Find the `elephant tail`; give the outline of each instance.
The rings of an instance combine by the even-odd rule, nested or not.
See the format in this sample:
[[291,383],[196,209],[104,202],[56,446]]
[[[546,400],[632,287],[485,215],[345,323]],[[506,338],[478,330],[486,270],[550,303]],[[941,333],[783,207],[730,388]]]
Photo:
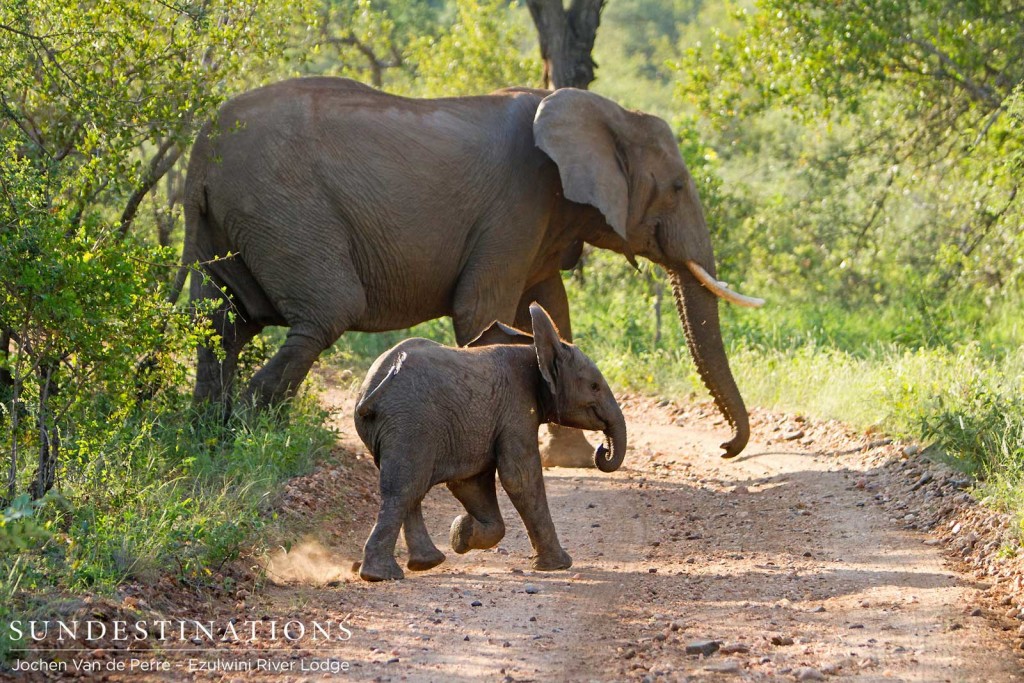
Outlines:
[[375,415],[374,407],[385,386],[401,369],[403,364],[407,357],[407,353],[403,351],[398,354],[388,371],[378,384],[361,398],[356,405],[356,415],[361,418],[368,419],[372,419]]

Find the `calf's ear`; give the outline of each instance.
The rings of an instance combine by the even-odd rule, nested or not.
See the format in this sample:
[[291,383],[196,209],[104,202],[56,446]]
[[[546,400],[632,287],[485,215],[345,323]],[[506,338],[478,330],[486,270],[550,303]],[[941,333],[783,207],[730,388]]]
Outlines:
[[468,347],[475,347],[499,344],[519,344],[528,345],[534,342],[533,336],[527,333],[505,324],[499,321],[494,321],[477,336],[466,345]]
[[558,395],[559,367],[564,361],[569,349],[561,339],[558,331],[550,317],[540,304],[533,302],[530,307],[534,341],[540,372],[552,395]]

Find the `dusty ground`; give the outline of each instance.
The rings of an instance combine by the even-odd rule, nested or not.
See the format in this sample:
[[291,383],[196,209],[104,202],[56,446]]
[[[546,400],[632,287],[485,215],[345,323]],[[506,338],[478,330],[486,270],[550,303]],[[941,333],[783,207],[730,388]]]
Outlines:
[[[625,467],[615,474],[553,469],[546,472],[548,494],[562,543],[574,558],[574,567],[561,573],[532,572],[526,535],[507,498],[501,501],[510,532],[497,549],[450,556],[444,565],[393,584],[365,584],[348,572],[374,519],[373,466],[350,430],[351,394],[335,389],[327,392],[346,449],[357,455],[342,466],[356,473],[365,493],[349,523],[328,515],[319,526],[319,538],[292,554],[295,578],[340,580],[338,587],[285,586],[268,588],[260,598],[262,611],[301,613],[313,606],[324,616],[349,615],[353,637],[332,655],[351,664],[353,677],[396,681],[689,679],[907,681],[1009,681],[1023,678],[1013,638],[1003,633],[989,606],[988,584],[954,571],[931,536],[903,529],[916,517],[893,499],[900,468],[882,467],[895,447],[830,433],[828,428],[755,414],[755,438],[740,458],[724,462],[716,456],[725,429],[700,407],[686,413],[639,398],[626,402],[632,446]],[[429,494],[425,510],[430,531],[441,548],[459,506],[443,487]],[[309,501],[302,487],[320,488],[316,477],[296,484],[293,501]],[[689,654],[704,646],[709,655]]]
[[[351,429],[352,393],[329,383],[325,398],[341,434],[335,458],[311,475],[292,481],[277,510],[310,535],[273,559],[265,574],[280,585],[243,575],[240,590],[206,605],[211,618],[345,621],[352,639],[330,645],[263,643],[257,647],[220,647],[214,652],[174,653],[171,680],[319,679],[313,668],[349,667],[343,677],[385,681],[582,681],[663,680],[1022,681],[1020,640],[1019,573],[998,560],[976,569],[953,560],[951,549],[965,559],[983,539],[947,524],[963,495],[953,474],[935,474],[917,460],[900,461],[898,446],[848,434],[840,427],[754,412],[754,438],[740,458],[725,462],[716,455],[726,429],[706,407],[679,409],[637,397],[625,401],[631,446],[623,469],[611,475],[585,470],[547,470],[547,491],[562,544],[575,559],[571,570],[549,573],[531,571],[527,536],[509,501],[501,497],[509,533],[496,549],[457,555],[447,548],[448,526],[461,509],[443,486],[431,492],[424,507],[429,529],[449,560],[431,572],[408,572],[404,582],[368,585],[351,573],[376,512],[375,468]],[[252,661],[260,656],[286,672],[190,672],[187,661]],[[140,675],[115,674],[113,678],[139,680]]]

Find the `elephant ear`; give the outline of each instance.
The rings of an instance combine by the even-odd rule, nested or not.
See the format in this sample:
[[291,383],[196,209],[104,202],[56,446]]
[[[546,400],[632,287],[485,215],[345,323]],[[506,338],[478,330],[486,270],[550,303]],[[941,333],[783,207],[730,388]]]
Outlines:
[[559,365],[564,362],[568,349],[561,339],[557,329],[547,313],[541,305],[535,302],[530,305],[530,311],[534,336],[534,341],[540,372],[552,395],[558,395]]
[[465,346],[470,347],[475,347],[499,344],[518,344],[525,345],[532,344],[534,340],[533,336],[528,333],[522,331],[498,321],[495,321]]
[[625,239],[628,208],[628,185],[624,158],[619,149],[614,131],[614,121],[625,113],[618,105],[596,94],[572,88],[562,88],[544,98],[538,107],[533,126],[535,142],[557,165],[566,198],[577,203],[589,204],[599,209],[615,232]]

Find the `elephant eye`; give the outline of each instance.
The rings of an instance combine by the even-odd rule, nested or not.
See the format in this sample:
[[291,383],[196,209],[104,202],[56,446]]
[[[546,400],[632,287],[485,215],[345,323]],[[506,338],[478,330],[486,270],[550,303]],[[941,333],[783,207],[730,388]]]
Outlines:
[[681,192],[685,188],[686,184],[684,179],[679,178],[674,181],[672,185],[673,189],[677,192]]
[[599,383],[596,382],[592,382],[590,387],[594,392],[598,392],[600,391],[600,387]]

